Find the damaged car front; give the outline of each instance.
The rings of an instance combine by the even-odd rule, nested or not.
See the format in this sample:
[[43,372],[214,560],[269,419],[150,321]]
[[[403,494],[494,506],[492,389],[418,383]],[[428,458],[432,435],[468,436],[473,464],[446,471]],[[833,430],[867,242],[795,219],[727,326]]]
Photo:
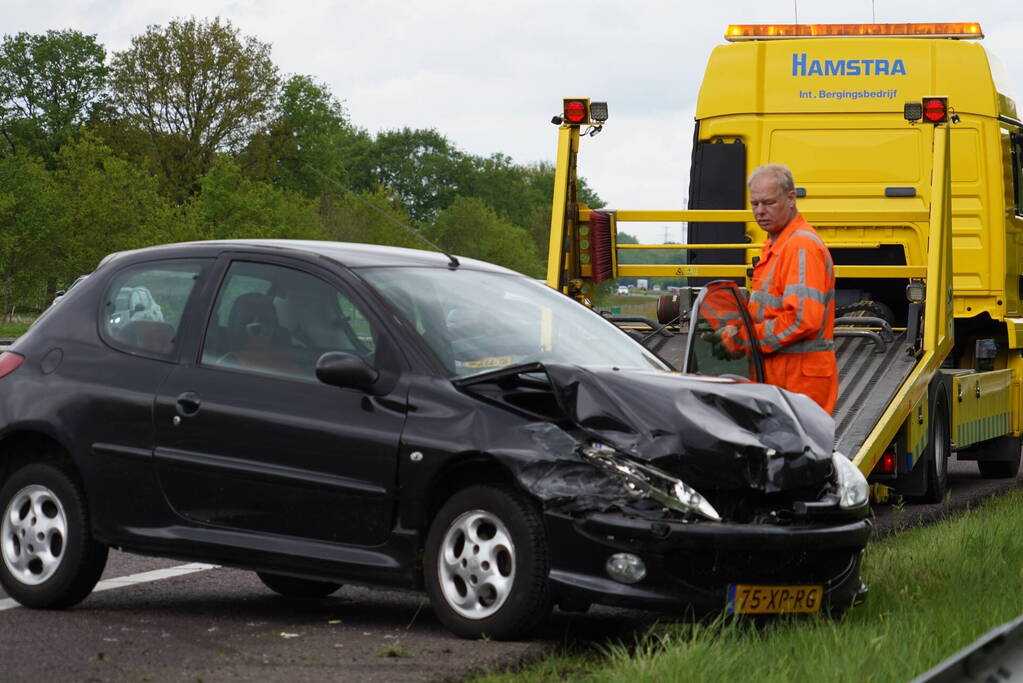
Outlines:
[[[494,618],[515,601],[523,567],[545,573],[544,587],[523,598],[541,612],[545,601],[573,611],[595,603],[677,612],[789,613],[843,610],[865,596],[859,565],[870,530],[867,482],[847,457],[833,451],[834,423],[811,399],[765,384],[675,373],[649,351],[594,312],[527,278],[496,272],[453,269],[365,269],[358,273],[386,299],[408,330],[420,336],[448,375],[449,395],[442,382],[412,386],[404,441],[416,455],[401,476],[409,510],[418,506],[434,518],[425,553],[425,582],[443,622],[462,635],[495,632],[477,624]],[[542,559],[533,537],[489,510],[482,495],[448,513],[443,499],[463,486],[491,485],[489,496],[515,488],[535,507],[542,522]],[[487,531],[476,536],[468,521],[483,518]],[[415,526],[415,515],[404,514],[405,521]]]

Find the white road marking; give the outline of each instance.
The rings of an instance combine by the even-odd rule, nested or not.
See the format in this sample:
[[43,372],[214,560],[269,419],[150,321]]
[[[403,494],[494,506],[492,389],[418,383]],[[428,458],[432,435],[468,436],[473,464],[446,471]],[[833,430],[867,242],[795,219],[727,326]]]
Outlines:
[[[199,563],[192,563],[173,567],[103,580],[94,587],[93,592],[115,589],[143,583],[172,578],[206,570],[217,568],[218,565]],[[8,598],[0,601],[0,611],[22,606],[17,601]]]

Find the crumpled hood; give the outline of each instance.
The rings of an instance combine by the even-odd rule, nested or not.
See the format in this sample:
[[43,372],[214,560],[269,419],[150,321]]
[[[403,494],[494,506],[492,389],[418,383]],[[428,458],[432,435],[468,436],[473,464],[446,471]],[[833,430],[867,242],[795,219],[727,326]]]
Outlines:
[[834,420],[809,397],[779,389],[772,385],[726,381],[652,371],[625,371],[550,364],[544,366],[558,401],[568,418],[589,436],[635,458],[652,462],[698,488],[755,488],[767,493],[823,484],[830,476],[834,429]]

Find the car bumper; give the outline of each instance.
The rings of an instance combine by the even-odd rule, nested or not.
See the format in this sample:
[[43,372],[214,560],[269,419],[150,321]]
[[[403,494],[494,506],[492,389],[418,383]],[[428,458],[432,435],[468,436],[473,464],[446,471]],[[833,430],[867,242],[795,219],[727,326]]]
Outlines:
[[[842,609],[864,598],[866,590],[860,579],[860,560],[872,526],[867,519],[786,525],[698,522],[686,524],[644,520],[613,513],[595,513],[575,518],[549,511],[545,516],[551,557],[550,580],[557,599],[564,607],[594,603],[665,611],[705,613],[724,609],[729,585],[823,585],[825,608]],[[609,578],[604,565],[613,553],[629,552],[643,559],[647,569],[645,578],[634,584],[624,584]]]

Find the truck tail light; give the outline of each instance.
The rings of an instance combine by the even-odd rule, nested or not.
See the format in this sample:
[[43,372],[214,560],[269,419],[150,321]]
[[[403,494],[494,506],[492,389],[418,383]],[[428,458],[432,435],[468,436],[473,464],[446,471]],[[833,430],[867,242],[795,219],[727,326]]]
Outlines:
[[945,123],[948,119],[948,114],[947,97],[927,97],[923,99],[923,114],[925,121],[933,123]]
[[886,450],[882,456],[880,464],[880,472],[887,474],[895,473],[895,453],[891,450]]
[[585,124],[589,123],[589,103],[588,99],[565,99],[563,108],[564,120],[568,123],[574,125]]
[[10,351],[7,351],[0,353],[0,379],[11,373],[19,367],[24,360],[24,356]]

